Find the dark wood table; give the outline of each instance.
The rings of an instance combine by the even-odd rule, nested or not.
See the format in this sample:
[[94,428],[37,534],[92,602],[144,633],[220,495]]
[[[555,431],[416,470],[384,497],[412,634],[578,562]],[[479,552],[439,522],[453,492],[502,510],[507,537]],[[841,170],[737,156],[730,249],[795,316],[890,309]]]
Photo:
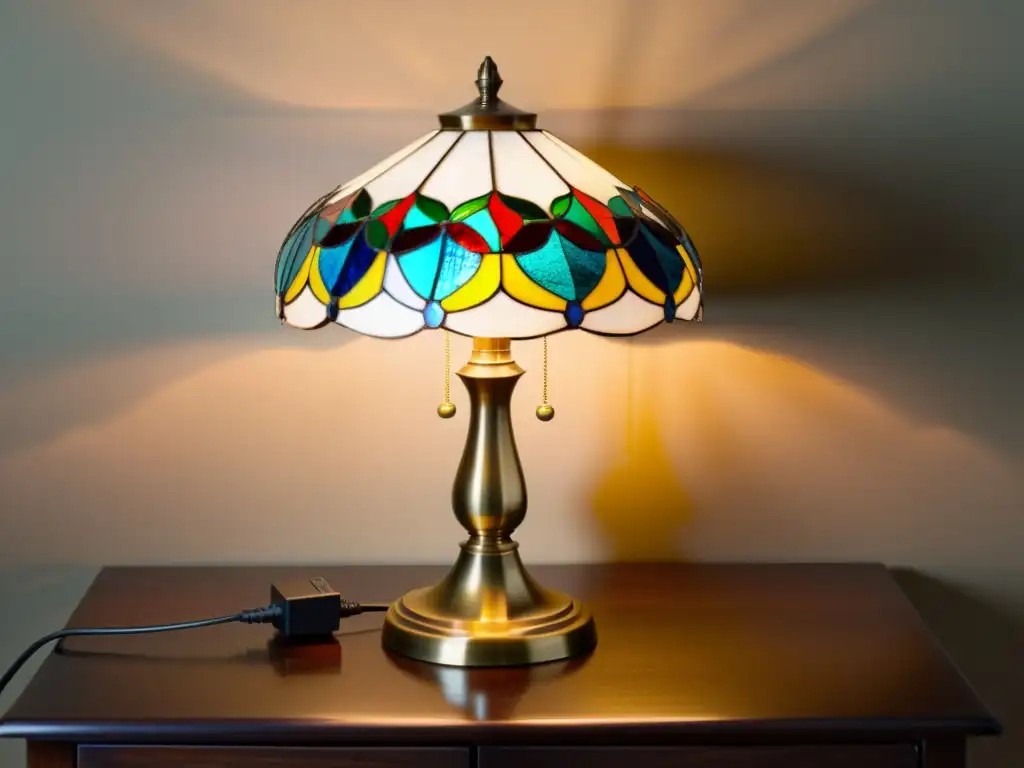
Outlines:
[[[289,648],[274,640],[269,626],[232,625],[150,636],[75,638],[50,655],[0,724],[0,736],[26,739],[31,768],[127,768],[131,766],[437,768],[546,768],[585,762],[593,768],[669,768],[821,768],[951,768],[964,766],[967,737],[998,734],[1001,728],[952,664],[884,567],[876,565],[657,565],[537,566],[534,575],[589,602],[598,623],[599,647],[589,659],[525,669],[471,670],[436,667],[389,657],[379,648],[380,613],[346,620],[335,642]],[[271,581],[322,575],[347,598],[382,602],[441,577],[444,567],[271,567],[167,568],[103,568],[67,626],[167,623],[225,614],[267,603]]]

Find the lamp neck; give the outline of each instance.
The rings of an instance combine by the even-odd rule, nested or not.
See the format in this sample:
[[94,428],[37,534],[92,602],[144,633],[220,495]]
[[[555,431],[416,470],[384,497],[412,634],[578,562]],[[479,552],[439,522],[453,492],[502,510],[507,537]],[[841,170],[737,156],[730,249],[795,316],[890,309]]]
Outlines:
[[470,420],[465,448],[456,474],[452,495],[453,509],[458,520],[471,536],[469,546],[487,549],[498,549],[510,544],[512,533],[525,517],[527,506],[526,486],[513,432],[510,407],[513,390],[523,371],[512,359],[510,340],[506,338],[475,338],[470,359],[458,373],[468,392],[470,404]]

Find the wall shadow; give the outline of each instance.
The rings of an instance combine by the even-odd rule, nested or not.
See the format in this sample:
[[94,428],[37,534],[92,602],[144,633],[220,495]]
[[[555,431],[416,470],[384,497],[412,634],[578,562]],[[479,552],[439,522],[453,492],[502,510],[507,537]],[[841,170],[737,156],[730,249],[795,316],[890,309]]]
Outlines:
[[[581,150],[627,183],[638,185],[676,216],[694,240],[703,257],[707,296],[771,296],[829,291],[856,292],[951,283],[988,276],[976,244],[977,223],[951,199],[943,199],[927,188],[929,181],[910,172],[894,180],[888,158],[902,140],[890,140],[887,152],[878,148],[878,142],[867,143],[833,138],[824,146],[819,139],[817,151],[794,152],[785,143],[718,148],[690,140],[688,148],[630,146],[599,140],[578,143]],[[829,143],[836,154],[846,156],[847,168],[826,160]],[[863,161],[849,168],[851,153]],[[965,253],[971,253],[970,270],[965,269]],[[943,152],[942,142],[933,149],[938,156]]]
[[999,608],[948,583],[909,568],[894,568],[894,578],[983,701],[1004,725],[1004,733],[997,739],[976,739],[969,746],[969,763],[988,768],[1012,768],[1024,764],[1024,734],[1018,726],[1024,719],[1024,615]]

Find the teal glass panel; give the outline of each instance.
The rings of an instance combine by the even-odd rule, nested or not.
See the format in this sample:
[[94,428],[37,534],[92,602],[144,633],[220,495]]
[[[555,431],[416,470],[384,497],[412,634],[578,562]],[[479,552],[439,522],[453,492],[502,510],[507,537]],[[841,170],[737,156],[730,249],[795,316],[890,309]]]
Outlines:
[[438,240],[444,240],[443,255],[435,289],[432,298],[437,301],[443,300],[467,283],[476,273],[482,261],[482,255],[464,248],[446,235]]
[[430,299],[442,254],[442,248],[448,237],[443,235],[434,239],[430,242],[416,249],[397,256],[397,262],[402,272],[412,289],[420,296],[425,299]]
[[571,275],[575,290],[573,298],[580,301],[591,293],[603,277],[607,262],[606,252],[595,252],[578,247],[555,232],[552,236],[553,240],[558,239]]
[[562,247],[563,241],[552,229],[548,239],[539,249],[517,257],[518,264],[531,279],[543,288],[568,301],[576,299],[576,290],[572,273]]
[[488,246],[492,252],[499,252],[501,247],[500,236],[497,227],[490,214],[485,208],[465,218],[464,223],[469,226],[480,235],[487,242]]

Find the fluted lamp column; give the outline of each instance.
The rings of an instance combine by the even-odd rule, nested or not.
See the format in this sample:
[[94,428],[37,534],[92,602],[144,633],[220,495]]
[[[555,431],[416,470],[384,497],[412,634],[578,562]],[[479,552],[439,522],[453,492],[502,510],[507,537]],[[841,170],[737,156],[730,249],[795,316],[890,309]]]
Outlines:
[[[595,623],[588,609],[570,596],[543,587],[528,574],[512,536],[527,514],[527,492],[509,411],[513,391],[524,372],[513,360],[511,341],[537,339],[569,329],[616,337],[637,334],[669,321],[702,319],[702,269],[694,244],[676,220],[639,188],[628,186],[558,138],[536,127],[536,115],[515,108],[497,97],[503,80],[488,56],[477,74],[478,99],[439,118],[440,126],[351,181],[319,198],[292,227],[279,251],[275,277],[278,316],[288,325],[309,330],[333,323],[366,335],[394,339],[436,328],[474,338],[470,360],[457,372],[470,397],[468,436],[452,489],[452,509],[468,535],[450,571],[438,584],[411,591],[396,601],[386,614],[382,642],[388,651],[422,661],[459,666],[501,666],[533,664],[587,654],[597,643]],[[455,409],[447,399],[438,413],[451,417]],[[537,416],[548,421],[554,412],[544,403]]]

